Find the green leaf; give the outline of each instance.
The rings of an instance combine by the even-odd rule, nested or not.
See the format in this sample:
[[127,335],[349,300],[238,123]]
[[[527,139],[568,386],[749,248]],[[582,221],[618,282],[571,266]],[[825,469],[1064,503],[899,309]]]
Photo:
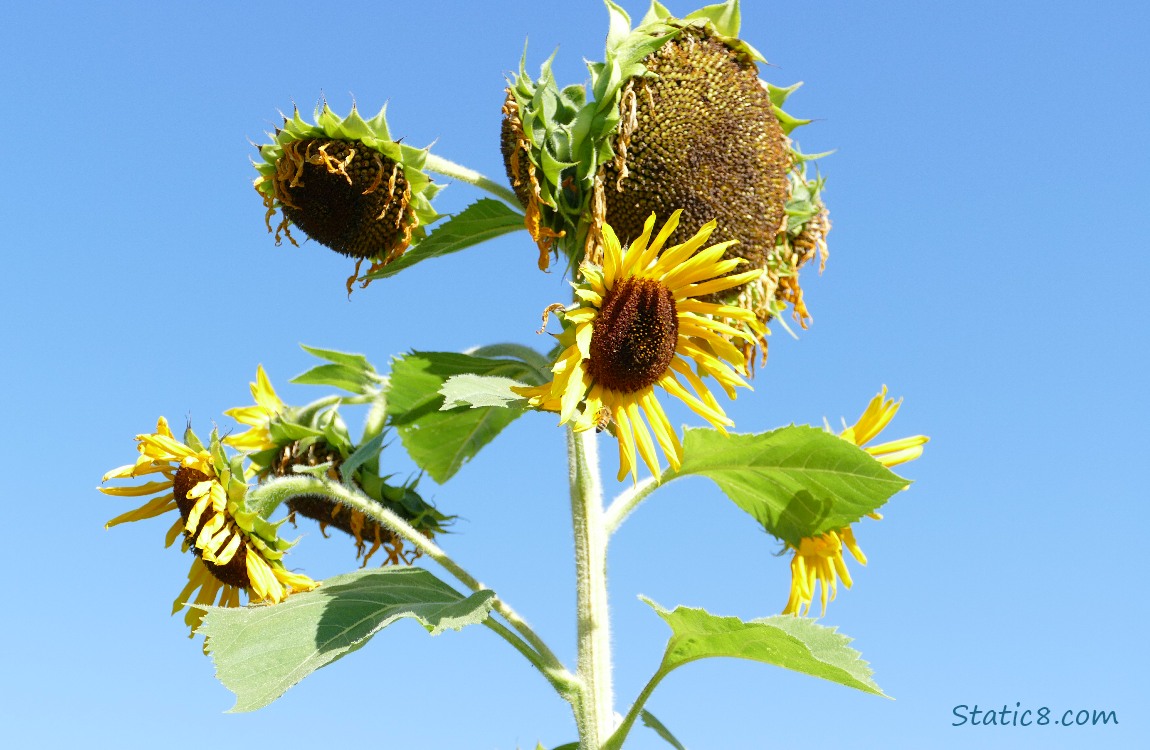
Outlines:
[[319,348],[301,344],[301,348],[312,355],[330,362],[361,371],[374,373],[375,369],[364,355]]
[[673,630],[659,668],[643,689],[621,724],[603,745],[604,750],[619,750],[638,716],[644,716],[644,722],[677,747],[681,747],[652,716],[643,710],[643,706],[660,682],[676,668],[700,659],[718,657],[740,658],[781,667],[888,698],[871,678],[873,672],[857,651],[849,647],[851,639],[808,618],[780,615],[748,621],[733,617],[720,617],[697,608],[677,607],[672,611],[666,610],[647,598],[639,597],[657,612]]
[[435,352],[415,352],[393,360],[388,403],[388,412],[391,423],[397,427],[402,442],[412,459],[438,483],[443,484],[523,411],[516,409],[488,407],[470,408],[462,406],[443,412],[444,396],[439,392],[450,377],[464,374],[497,375],[525,380],[521,375],[532,371],[529,366],[516,360],[480,358],[462,354]]
[[656,732],[659,736],[678,750],[687,750],[661,722],[652,714],[644,709],[640,713],[640,718],[644,725]]
[[860,448],[825,430],[808,426],[790,426],[764,433],[724,435],[712,429],[687,429],[684,439],[684,460],[676,476],[698,474],[712,479],[734,503],[761,523],[767,532],[795,546],[804,538],[846,527],[883,505],[892,495],[908,486],[908,481],[896,475]]
[[400,257],[367,277],[373,279],[390,277],[411,266],[428,259],[454,253],[507,233],[525,228],[523,215],[503,202],[483,197],[437,227],[427,238],[412,246]]
[[355,394],[365,393],[373,383],[372,379],[362,370],[339,364],[326,364],[317,366],[293,378],[289,382],[296,384],[333,386]]
[[660,615],[673,631],[660,670],[663,675],[680,666],[702,658],[725,657],[747,659],[785,668],[888,698],[871,678],[873,671],[856,650],[848,646],[852,639],[838,633],[836,629],[817,624],[813,619],[781,615],[747,621],[734,617],[716,616],[702,609],[681,607],[668,611],[648,599],[640,597]]
[[524,386],[521,382],[508,378],[496,376],[482,376],[471,374],[451,376],[440,390],[445,400],[440,410],[448,410],[461,406],[468,406],[472,408],[489,407],[505,408],[515,406],[525,406],[526,400],[509,389],[514,386]]
[[205,646],[215,663],[218,679],[237,696],[231,712],[253,711],[269,704],[310,673],[364,646],[379,630],[402,618],[414,618],[433,635],[485,621],[493,605],[495,593],[487,589],[465,597],[421,568],[384,568],[363,570],[327,579],[315,590],[293,595],[278,605],[237,608],[208,608],[200,630],[206,637]]

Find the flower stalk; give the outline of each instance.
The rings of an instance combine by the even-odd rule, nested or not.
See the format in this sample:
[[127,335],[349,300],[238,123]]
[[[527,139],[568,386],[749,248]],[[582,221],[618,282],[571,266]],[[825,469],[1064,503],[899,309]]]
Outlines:
[[503,200],[513,207],[519,208],[521,204],[513,191],[476,171],[428,152],[424,165],[424,169],[477,187]]
[[595,433],[591,431],[577,431],[571,427],[567,430],[572,511],[576,558],[577,600],[578,676],[585,689],[584,704],[576,709],[581,739],[580,750],[598,750],[609,737],[614,728],[609,610],[606,582],[606,556],[608,535],[604,512]]

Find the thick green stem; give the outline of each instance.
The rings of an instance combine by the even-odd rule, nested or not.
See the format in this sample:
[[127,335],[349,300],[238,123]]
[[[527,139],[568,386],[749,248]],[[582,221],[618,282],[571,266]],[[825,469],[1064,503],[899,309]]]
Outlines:
[[445,159],[434,154],[428,153],[424,166],[426,170],[456,179],[484,190],[500,198],[516,208],[521,209],[521,204],[515,193],[508,188],[473,170]]
[[[250,494],[266,495],[259,504],[274,507],[293,496],[307,494],[319,494],[364,513],[367,517],[392,530],[440,565],[473,592],[488,589],[461,567],[430,539],[393,512],[360,493],[340,484],[312,477],[287,477],[263,483]],[[496,596],[493,607],[521,637],[522,641],[500,625],[491,627],[514,646],[536,666],[563,697],[575,705],[579,701],[580,687],[575,676],[570,674],[548,646],[509,605]]]
[[576,432],[568,428],[568,448],[570,468],[570,486],[576,557],[577,593],[578,667],[577,673],[585,691],[581,711],[577,710],[580,733],[580,750],[599,750],[614,728],[608,596],[606,585],[606,552],[608,535],[605,526],[595,433],[591,431]]

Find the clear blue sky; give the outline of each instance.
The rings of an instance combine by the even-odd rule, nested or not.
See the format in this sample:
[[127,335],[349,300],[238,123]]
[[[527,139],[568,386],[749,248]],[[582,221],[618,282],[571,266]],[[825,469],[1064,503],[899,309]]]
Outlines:
[[[164,521],[102,529],[125,505],[94,491],[101,473],[133,458],[133,437],[163,416],[207,430],[226,408],[248,403],[247,383],[262,362],[289,402],[317,395],[285,381],[311,365],[298,342],[367,353],[380,367],[407,348],[454,350],[505,339],[534,345],[541,308],[567,296],[560,276],[538,274],[533,244],[521,232],[345,296],[348,261],[314,245],[274,248],[252,185],[251,147],[295,101],[308,112],[322,93],[342,113],[354,97],[366,112],[389,100],[393,133],[497,178],[500,92],[529,35],[532,68],[560,45],[555,71],[564,83],[585,80],[582,58],[601,59],[606,15],[598,1],[480,3],[11,4],[0,17],[0,88],[7,127],[0,178],[3,455],[6,465],[0,548],[5,598],[0,619],[0,746],[18,748],[235,746],[315,747],[326,741],[441,750],[551,747],[574,739],[569,711],[501,641],[482,628],[430,638],[406,621],[254,715],[224,715],[233,701],[169,607],[185,576],[189,558],[162,547]],[[730,411],[743,431],[854,416],[883,383],[907,400],[890,433],[932,435],[925,457],[903,472],[917,483],[856,532],[871,561],[823,618],[854,638],[892,702],[757,664],[713,660],[676,671],[649,704],[691,750],[801,746],[906,748],[1135,747],[1147,743],[1144,548],[1146,383],[1150,85],[1150,16],[1142,2],[745,3],[743,35],[775,65],[762,71],[773,83],[805,82],[791,109],[820,121],[799,132],[804,150],[839,149],[825,164],[834,229],[827,273],[803,277],[815,323],[797,342],[776,331],[769,364]],[[785,603],[789,572],[776,544],[702,478],[661,489],[614,538],[610,566],[620,710],[659,661],[667,629],[635,596],[749,618],[776,613]],[[566,659],[574,656],[573,592],[562,433],[547,417],[522,418],[445,487],[424,486],[443,510],[463,517],[445,543],[453,555],[528,617]],[[1116,710],[1118,728],[952,728],[954,705]],[[305,538],[292,560],[317,578],[353,568],[350,548],[301,525]],[[477,194],[457,184],[436,205],[457,211]],[[628,748],[667,747],[640,726]]]

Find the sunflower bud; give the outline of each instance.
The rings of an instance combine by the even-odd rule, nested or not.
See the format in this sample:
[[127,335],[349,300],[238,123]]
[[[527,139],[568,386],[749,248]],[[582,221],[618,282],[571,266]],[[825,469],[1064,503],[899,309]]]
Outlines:
[[[365,121],[354,107],[346,118],[338,118],[326,104],[314,114],[315,125],[303,121],[296,109],[271,138],[273,142],[259,146],[262,160],[254,165],[261,175],[253,182],[267,209],[266,220],[269,232],[275,232],[277,245],[285,235],[292,244],[299,245],[290,232],[293,225],[317,242],[337,252],[357,259],[356,272],[348,280],[349,293],[364,260],[372,261],[367,275],[401,256],[409,245],[424,236],[426,225],[438,218],[429,201],[439,189],[422,170],[427,152],[391,140],[384,111]],[[283,215],[273,231],[272,220],[278,210]]]

